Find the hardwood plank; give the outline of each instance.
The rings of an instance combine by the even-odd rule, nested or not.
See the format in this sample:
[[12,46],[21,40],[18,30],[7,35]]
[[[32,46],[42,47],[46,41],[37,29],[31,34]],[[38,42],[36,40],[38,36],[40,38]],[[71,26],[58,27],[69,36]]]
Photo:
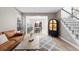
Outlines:
[[79,50],[74,47],[61,39],[53,37],[54,41],[54,43],[55,41],[57,45],[66,51],[79,51]]

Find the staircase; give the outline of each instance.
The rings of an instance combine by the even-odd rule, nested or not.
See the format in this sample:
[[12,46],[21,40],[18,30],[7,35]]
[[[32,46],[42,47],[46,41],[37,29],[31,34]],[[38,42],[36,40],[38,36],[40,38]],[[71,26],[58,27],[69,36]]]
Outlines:
[[[61,20],[61,27],[62,25],[65,26],[61,28],[65,28],[66,33],[65,31],[64,35],[62,34],[64,36],[65,35],[64,39],[65,37],[66,39],[66,40],[73,44],[75,45],[73,46],[77,46],[79,49],[79,20],[76,16],[74,17],[69,17]],[[71,15],[71,14],[70,13],[70,15]],[[62,29],[61,30],[62,32]]]

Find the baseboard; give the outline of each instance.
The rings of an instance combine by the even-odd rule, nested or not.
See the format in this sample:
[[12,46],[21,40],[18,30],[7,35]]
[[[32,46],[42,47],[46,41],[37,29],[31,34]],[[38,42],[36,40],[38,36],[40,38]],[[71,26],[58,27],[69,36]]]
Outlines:
[[63,37],[59,37],[59,38],[68,43],[77,49],[79,49],[79,46],[76,45],[72,43],[67,40],[66,41]]

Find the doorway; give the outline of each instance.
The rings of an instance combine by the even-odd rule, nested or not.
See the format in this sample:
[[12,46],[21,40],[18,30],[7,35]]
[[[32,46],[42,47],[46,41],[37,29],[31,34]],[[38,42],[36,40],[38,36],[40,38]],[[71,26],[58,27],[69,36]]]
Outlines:
[[[26,16],[26,33],[28,33],[32,31],[34,32],[35,28],[35,23],[37,22],[42,24],[40,26],[41,30],[40,32],[43,34],[48,35],[48,16]],[[40,29],[38,28],[37,28],[38,30]]]

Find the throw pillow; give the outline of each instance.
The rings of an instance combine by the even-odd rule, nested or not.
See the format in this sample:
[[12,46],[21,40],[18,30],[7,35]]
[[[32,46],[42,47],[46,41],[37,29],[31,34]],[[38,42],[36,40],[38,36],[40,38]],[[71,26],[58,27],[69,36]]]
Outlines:
[[8,41],[8,40],[5,34],[1,34],[0,37],[0,45]]

